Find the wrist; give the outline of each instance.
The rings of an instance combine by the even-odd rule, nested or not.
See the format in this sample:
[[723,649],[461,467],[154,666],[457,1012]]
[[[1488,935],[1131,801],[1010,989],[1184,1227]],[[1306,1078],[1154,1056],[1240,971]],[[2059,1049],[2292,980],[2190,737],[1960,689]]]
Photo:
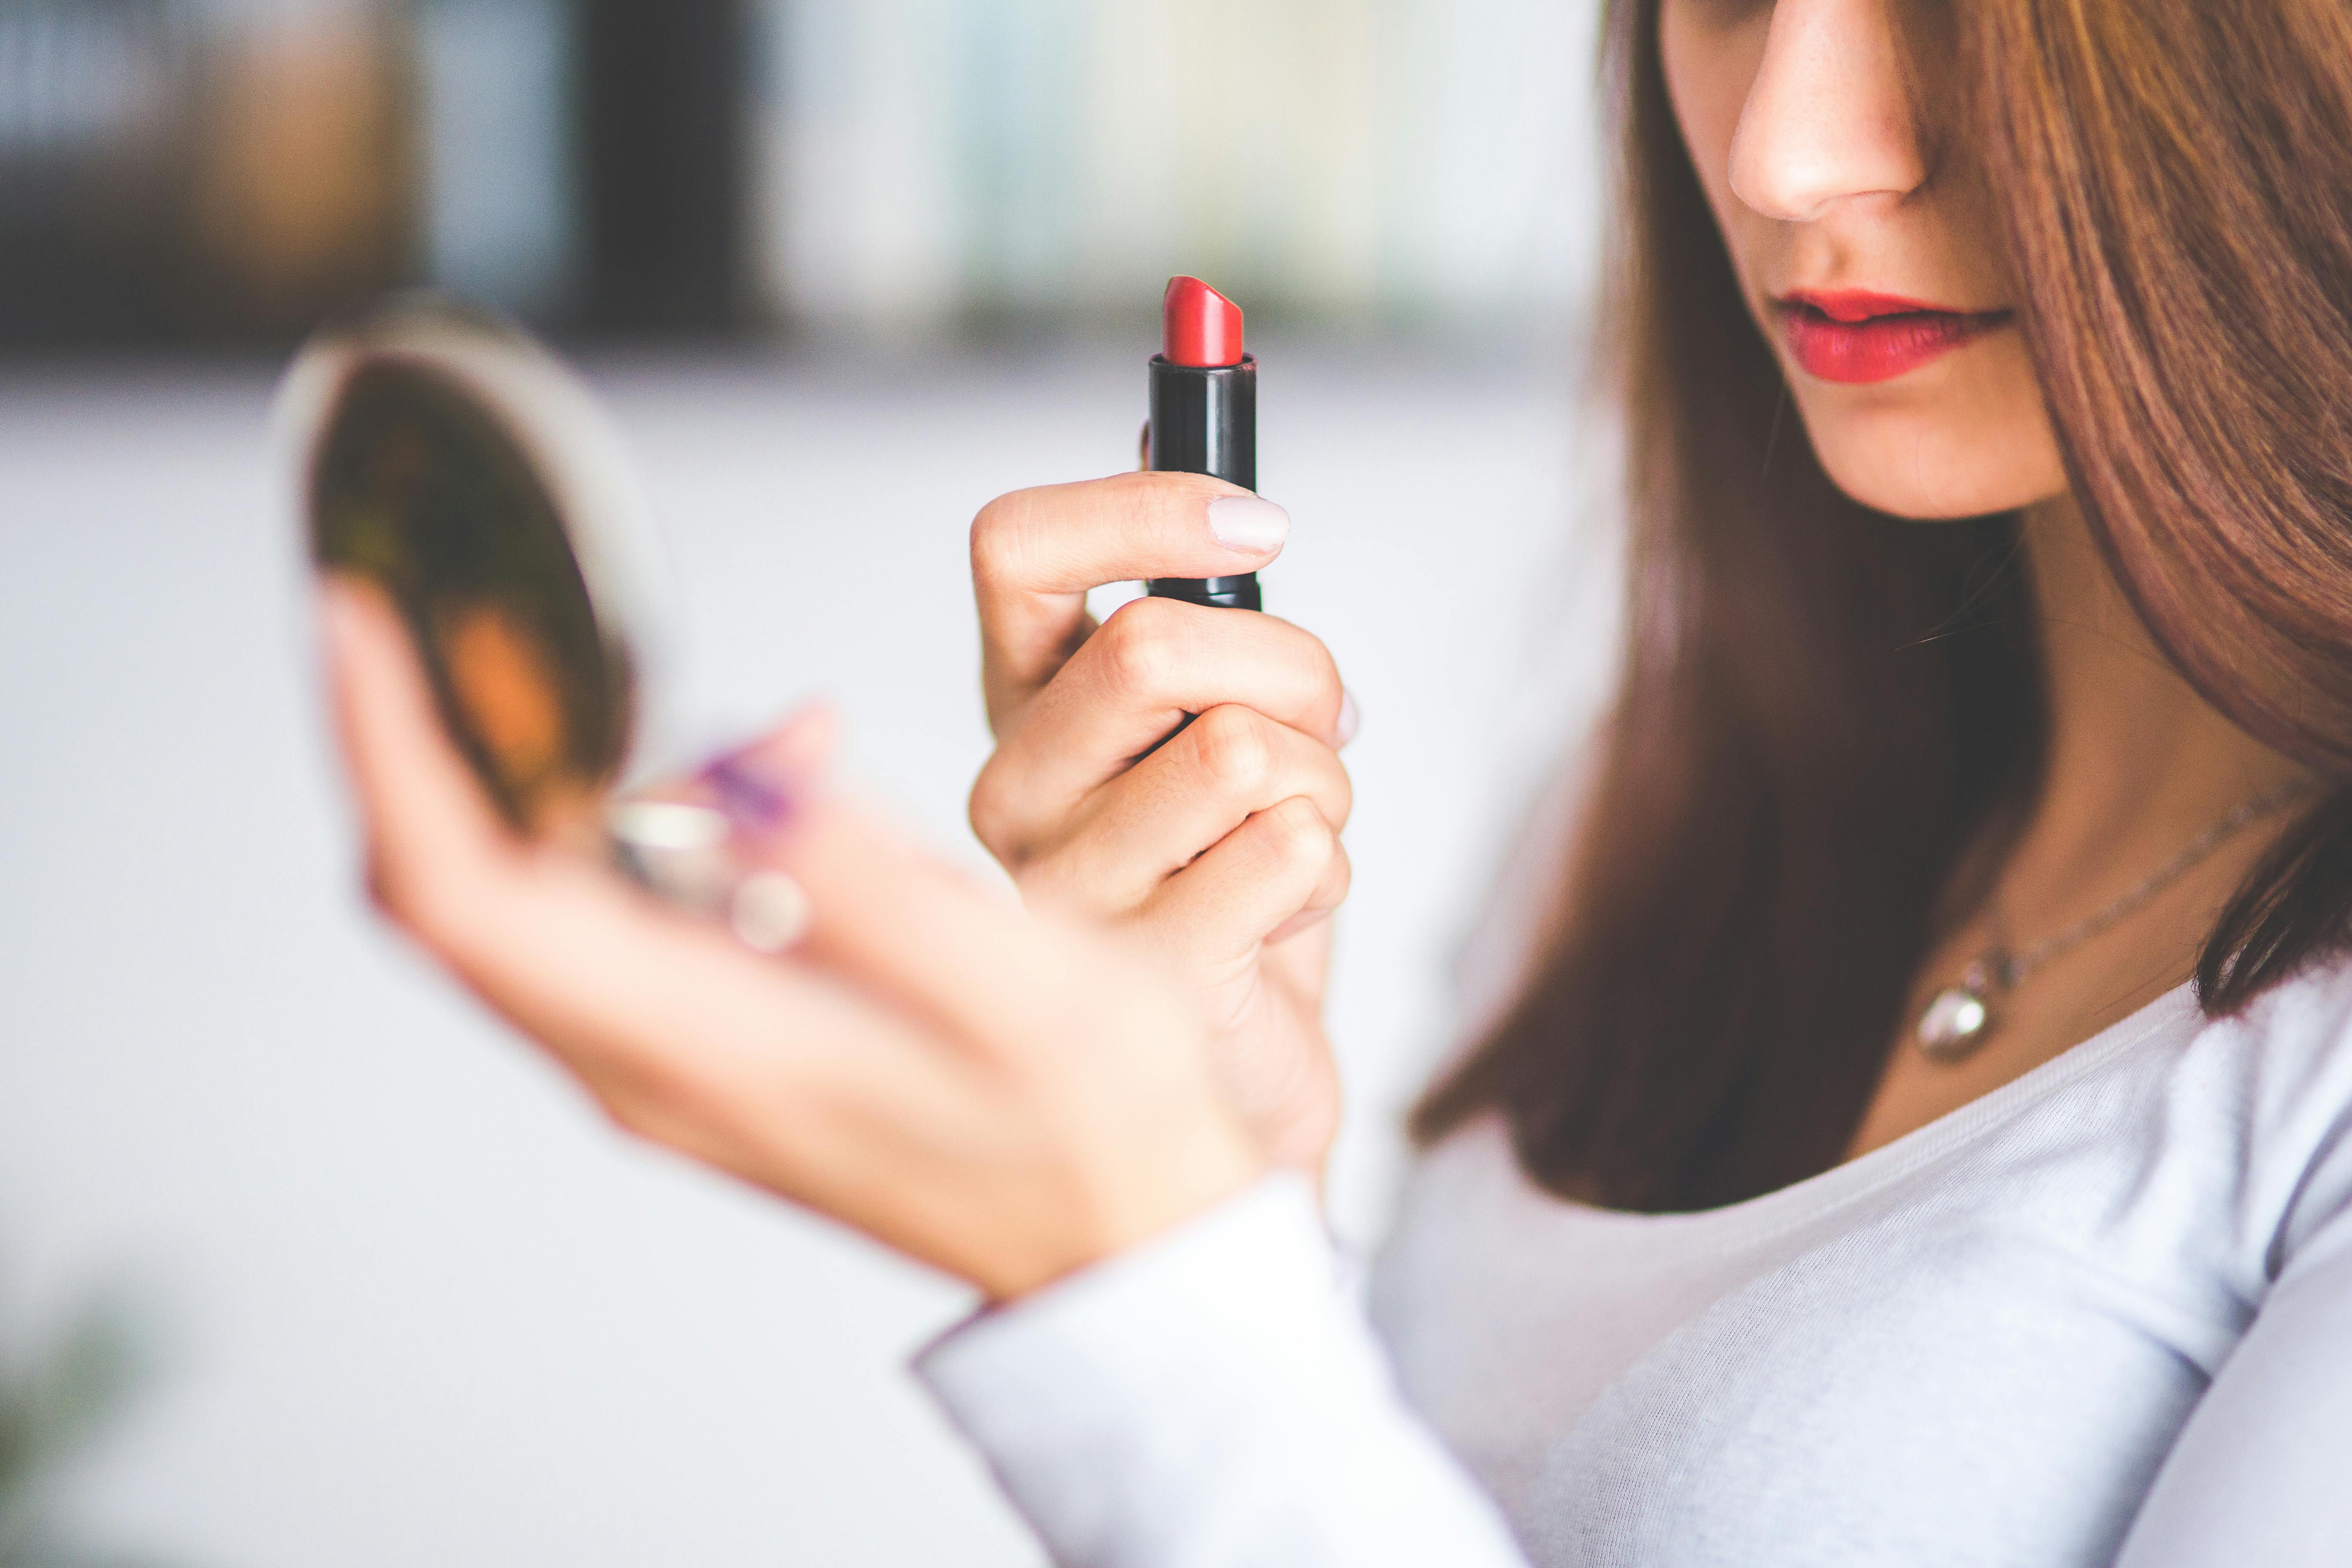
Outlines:
[[1202,1119],[1185,1137],[1144,1159],[1132,1148],[1118,1152],[1092,1179],[1082,1180],[1068,1203],[1059,1205],[1058,1222],[1044,1228],[1034,1246],[1008,1252],[973,1280],[991,1305],[1004,1305],[1132,1248],[1196,1218],[1255,1185],[1271,1167],[1265,1153],[1239,1125],[1221,1117]]

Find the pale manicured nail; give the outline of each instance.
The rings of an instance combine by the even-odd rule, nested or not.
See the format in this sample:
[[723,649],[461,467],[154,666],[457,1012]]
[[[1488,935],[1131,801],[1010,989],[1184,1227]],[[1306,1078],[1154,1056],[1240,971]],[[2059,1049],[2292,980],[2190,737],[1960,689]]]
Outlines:
[[1345,748],[1357,734],[1360,724],[1360,716],[1357,702],[1351,692],[1343,688],[1342,703],[1335,723],[1333,746],[1335,750]]
[[1223,548],[1260,555],[1278,549],[1286,541],[1289,527],[1288,514],[1283,508],[1259,496],[1222,496],[1209,502],[1205,515],[1212,534]]

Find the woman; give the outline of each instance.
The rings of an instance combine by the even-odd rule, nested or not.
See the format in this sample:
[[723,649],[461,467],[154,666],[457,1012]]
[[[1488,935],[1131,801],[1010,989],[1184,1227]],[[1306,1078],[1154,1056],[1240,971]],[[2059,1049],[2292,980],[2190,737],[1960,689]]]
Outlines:
[[1555,884],[1524,901],[1517,998],[1418,1113],[1430,1150],[1370,1290],[1383,1347],[1334,1286],[1310,1187],[1338,1112],[1318,1016],[1326,915],[1345,892],[1347,698],[1320,646],[1279,620],[1146,601],[1091,626],[1082,593],[1100,582],[1250,571],[1281,548],[1279,509],[1182,475],[1133,476],[1005,497],[972,536],[997,752],[973,794],[973,824],[1019,879],[1031,916],[1000,911],[822,792],[823,721],[804,718],[719,769],[748,858],[800,879],[818,914],[795,956],[771,963],[505,836],[445,748],[394,625],[362,595],[331,596],[340,708],[384,904],[641,1131],[835,1215],[979,1285],[994,1305],[926,1356],[923,1373],[1061,1559],[1084,1563],[2321,1563],[2352,1551],[2352,1497],[2337,1473],[2352,1408],[2352,13],[2314,0],[1633,0],[1611,11],[1628,203],[1616,300],[1636,520],[1628,668]]

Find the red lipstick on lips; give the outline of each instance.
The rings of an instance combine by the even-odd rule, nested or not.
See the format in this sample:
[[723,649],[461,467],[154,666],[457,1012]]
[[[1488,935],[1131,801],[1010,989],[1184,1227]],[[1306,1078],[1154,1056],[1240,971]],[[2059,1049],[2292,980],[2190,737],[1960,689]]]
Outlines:
[[1967,312],[1906,298],[1860,290],[1830,291],[1800,289],[1776,300],[1790,353],[1807,373],[1822,380],[1852,385],[1888,381],[1927,363],[2009,322],[2011,311]]

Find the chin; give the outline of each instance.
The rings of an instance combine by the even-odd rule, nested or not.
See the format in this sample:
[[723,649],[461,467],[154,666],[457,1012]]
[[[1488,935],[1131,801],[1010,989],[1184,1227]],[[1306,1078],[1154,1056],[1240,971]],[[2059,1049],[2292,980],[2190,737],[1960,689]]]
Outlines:
[[1832,419],[1822,430],[1807,421],[1816,452],[1831,481],[1854,501],[1895,517],[1916,521],[1962,521],[2017,510],[2060,494],[2066,489],[2063,469],[2045,431],[1990,434],[1975,430],[1959,432],[1920,422],[1861,421],[1864,429],[1840,428],[1849,422]]

